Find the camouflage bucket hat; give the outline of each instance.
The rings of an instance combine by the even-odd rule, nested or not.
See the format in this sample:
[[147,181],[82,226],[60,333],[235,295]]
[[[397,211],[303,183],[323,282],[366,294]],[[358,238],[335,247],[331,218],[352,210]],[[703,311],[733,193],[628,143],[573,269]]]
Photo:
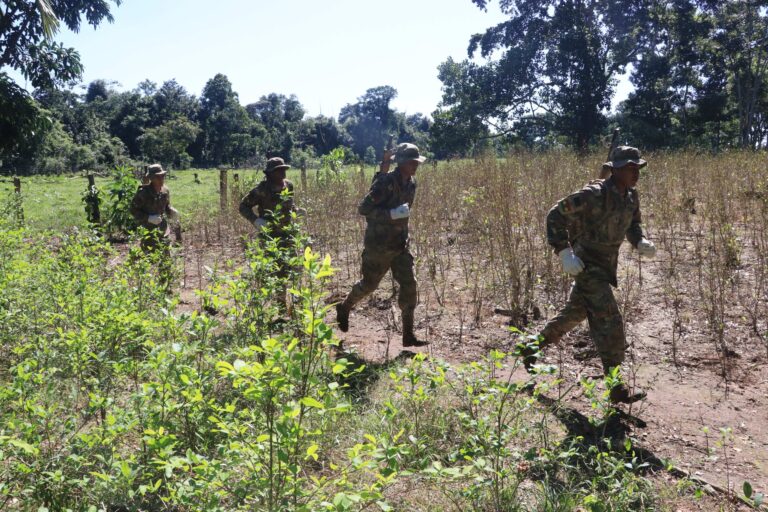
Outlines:
[[426,157],[420,155],[419,149],[416,145],[408,143],[402,143],[397,146],[393,159],[398,164],[410,161],[417,161],[422,164],[426,159]]
[[273,157],[268,160],[266,167],[264,171],[267,174],[279,169],[288,169],[292,167],[286,164],[282,158],[278,157]]
[[150,178],[154,176],[164,176],[167,174],[164,170],[161,164],[152,164],[147,167],[146,172],[146,177]]
[[614,148],[610,157],[611,161],[604,164],[616,169],[623,167],[632,162],[642,168],[648,164],[641,156],[640,151],[636,148],[628,146],[619,146]]

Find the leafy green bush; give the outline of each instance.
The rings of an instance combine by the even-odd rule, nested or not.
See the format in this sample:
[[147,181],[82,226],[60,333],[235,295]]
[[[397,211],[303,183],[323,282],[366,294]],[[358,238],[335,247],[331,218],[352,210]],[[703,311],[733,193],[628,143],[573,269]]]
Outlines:
[[[518,354],[494,351],[484,361],[454,367],[421,355],[377,372],[338,352],[337,341],[325,321],[325,290],[333,271],[329,260],[312,252],[297,232],[295,245],[260,239],[248,245],[246,267],[219,269],[210,288],[199,292],[217,315],[195,311],[181,314],[163,285],[156,254],[144,255],[137,247],[125,258],[97,237],[76,233],[62,237],[56,246],[32,238],[22,229],[0,223],[0,406],[0,510],[315,510],[319,511],[421,509],[418,499],[401,492],[403,486],[430,489],[430,507],[475,510],[520,510],[527,502],[539,509],[562,510],[573,505],[595,510],[643,509],[649,496],[630,445],[583,447],[576,439],[551,440],[550,413],[536,398],[547,389],[539,377],[517,384],[506,371],[519,365]],[[366,373],[379,379],[367,389],[351,389]]]
[[134,230],[138,226],[130,212],[131,203],[138,187],[139,183],[135,176],[135,172],[133,168],[125,166],[118,166],[112,171],[113,181],[107,188],[108,198],[103,214],[104,221],[107,232],[112,235],[119,233],[128,233]]

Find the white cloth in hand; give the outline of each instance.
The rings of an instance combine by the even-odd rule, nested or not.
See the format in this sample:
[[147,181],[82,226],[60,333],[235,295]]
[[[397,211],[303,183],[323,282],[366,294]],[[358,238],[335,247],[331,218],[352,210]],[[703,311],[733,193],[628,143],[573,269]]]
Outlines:
[[162,220],[162,215],[156,214],[151,214],[149,215],[148,216],[148,221],[150,224],[157,225],[161,224]]
[[394,220],[408,218],[410,214],[410,209],[408,203],[403,204],[390,210],[390,217]]
[[644,238],[637,244],[637,249],[641,257],[645,257],[652,258],[656,255],[656,247],[654,243]]
[[560,251],[558,254],[561,260],[562,267],[564,272],[574,277],[584,270],[584,263],[573,251],[570,247]]
[[262,229],[266,227],[268,223],[267,220],[262,217],[258,217],[253,221],[253,225],[258,229]]

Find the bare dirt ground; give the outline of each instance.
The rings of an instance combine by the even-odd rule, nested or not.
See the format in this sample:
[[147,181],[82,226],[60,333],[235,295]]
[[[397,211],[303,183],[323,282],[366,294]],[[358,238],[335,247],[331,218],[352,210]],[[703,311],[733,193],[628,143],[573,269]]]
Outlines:
[[[768,492],[768,348],[752,335],[739,311],[728,311],[728,352],[722,357],[690,290],[682,289],[684,324],[679,330],[674,364],[672,333],[675,314],[663,295],[662,250],[656,261],[643,263],[640,286],[636,260],[631,261],[625,249],[620,267],[618,296],[633,296],[624,306],[629,348],[628,359],[632,383],[649,392],[647,398],[627,411],[642,421],[628,426],[631,439],[646,452],[716,486],[740,494],[744,480],[750,482],[758,492]],[[515,338],[508,330],[510,318],[495,313],[492,299],[484,303],[479,324],[466,309],[467,289],[456,286],[439,305],[435,288],[427,281],[425,269],[418,267],[420,303],[417,309],[417,334],[431,344],[420,350],[448,362],[457,363],[479,360],[492,348],[509,349]],[[377,291],[352,312],[349,333],[337,332],[345,349],[354,351],[369,363],[382,363],[399,355],[402,350],[395,284],[387,274]],[[558,364],[564,383],[560,389],[571,388],[565,399],[569,407],[591,415],[588,401],[577,384],[579,376],[599,377],[602,369],[584,325],[565,337],[560,346],[548,348],[543,362]],[[199,300],[193,291],[207,284],[206,267],[214,268],[229,260],[239,265],[243,257],[242,244],[231,234],[213,241],[183,248],[184,265],[183,287],[180,291],[183,310],[199,309]],[[340,301],[354,282],[359,254],[331,254],[336,267],[343,267],[334,280],[329,301]],[[694,499],[692,495],[669,497],[665,504],[673,510],[741,510],[719,493],[705,499]],[[530,332],[536,332],[561,304],[542,305],[543,317],[529,325]],[[669,488],[679,478],[662,471],[653,476]],[[329,314],[328,322],[334,323],[336,314]],[[557,390],[548,393],[557,399]]]

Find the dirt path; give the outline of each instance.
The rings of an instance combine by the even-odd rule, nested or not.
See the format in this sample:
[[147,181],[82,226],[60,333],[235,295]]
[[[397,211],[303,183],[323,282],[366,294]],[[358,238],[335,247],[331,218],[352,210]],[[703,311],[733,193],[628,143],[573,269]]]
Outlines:
[[[739,493],[745,480],[760,492],[768,492],[768,376],[766,351],[749,334],[736,312],[732,312],[728,358],[721,358],[701,316],[697,316],[691,293],[686,296],[688,317],[682,338],[676,342],[676,366],[672,357],[673,312],[663,298],[660,262],[644,265],[642,287],[636,289],[625,314],[635,384],[648,391],[647,399],[633,407],[631,413],[646,422],[645,428],[633,427],[631,435],[639,445],[657,457],[723,488],[729,487]],[[507,348],[514,339],[507,329],[509,318],[493,313],[492,303],[485,304],[481,323],[474,326],[461,306],[462,294],[459,290],[440,306],[433,288],[422,277],[419,281],[420,304],[417,310],[417,331],[420,338],[430,341],[429,346],[419,350],[452,363],[467,362],[483,358],[491,348]],[[349,333],[338,333],[345,349],[356,351],[366,362],[379,363],[395,357],[402,351],[399,313],[391,279],[387,275],[378,290],[351,314]],[[544,361],[558,365],[567,385],[577,382],[580,375],[599,376],[602,371],[583,326],[567,336],[559,346],[548,349]],[[242,261],[242,248],[211,245],[185,250],[185,288],[181,291],[182,309],[197,309],[200,302],[192,291],[207,280],[205,267],[212,268],[226,260]],[[330,301],[340,300],[355,280],[350,272],[339,272]],[[569,406],[588,412],[588,402],[576,386],[576,391],[566,398]],[[694,505],[681,505],[680,510],[702,510]],[[637,274],[619,278],[637,283]],[[546,319],[541,319],[532,326],[532,330],[540,328]],[[724,365],[728,368],[728,381],[722,375]],[[634,265],[625,259],[622,266]],[[328,321],[335,321],[333,313]]]

